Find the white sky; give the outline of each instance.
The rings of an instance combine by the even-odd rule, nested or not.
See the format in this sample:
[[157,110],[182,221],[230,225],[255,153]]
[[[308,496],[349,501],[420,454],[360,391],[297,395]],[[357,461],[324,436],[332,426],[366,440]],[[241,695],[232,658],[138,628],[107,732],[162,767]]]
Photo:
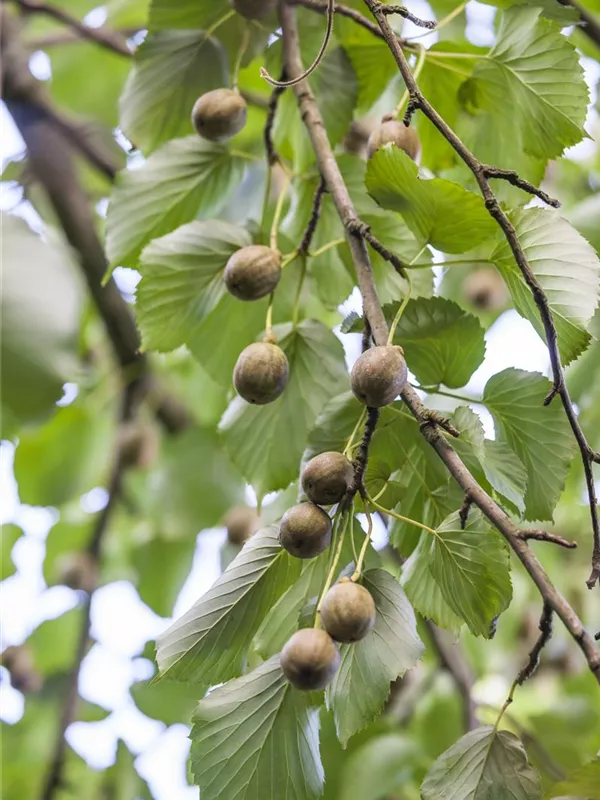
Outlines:
[[[185,785],[185,761],[188,752],[187,727],[179,724],[167,730],[163,724],[144,717],[135,707],[128,691],[132,682],[146,678],[153,666],[138,657],[146,641],[154,637],[169,624],[141,602],[132,584],[120,582],[101,587],[94,596],[92,607],[92,633],[97,642],[84,660],[80,680],[81,695],[111,711],[107,719],[99,723],[74,723],[67,734],[70,745],[96,768],[105,768],[114,761],[117,737],[123,738],[130,749],[139,756],[136,765],[141,775],[148,780],[157,800],[189,800],[198,796],[198,790]],[[5,442],[0,449],[0,523],[15,522],[26,532],[12,551],[18,573],[0,584],[1,647],[21,642],[42,620],[53,618],[77,603],[77,594],[65,587],[45,588],[42,576],[45,537],[58,515],[52,510],[21,506],[12,472],[14,446]],[[509,366],[547,373],[548,359],[545,347],[529,323],[512,311],[504,313],[486,334],[486,359],[461,394],[479,396],[489,376]],[[175,616],[181,615],[213,582],[219,574],[219,549],[226,535],[220,528],[199,535],[193,566],[175,607]],[[489,45],[493,39],[490,25],[494,14],[494,8],[473,1],[468,8],[468,36],[474,44]],[[24,151],[23,144],[3,104],[0,108],[0,140],[3,162]],[[22,716],[23,696],[9,686],[4,674],[0,687],[0,718],[13,724]],[[44,54],[35,54],[31,69],[41,80],[50,77],[49,61]],[[598,64],[586,58],[585,67],[592,94],[591,109],[595,101],[595,85],[600,73]],[[101,507],[105,493],[99,491],[82,498],[82,507],[91,514]],[[12,208],[20,197],[3,184],[0,208]],[[575,159],[587,157],[593,144],[587,139],[568,153]],[[123,270],[119,276],[120,287],[129,295],[136,274]],[[410,9],[425,18],[432,14],[424,0],[412,0]],[[33,226],[39,226],[35,212],[21,205],[19,210]],[[488,436],[493,436],[493,425],[479,405]],[[435,32],[419,40],[428,47],[438,39]],[[423,32],[407,22],[404,34],[409,36]],[[598,121],[594,110],[589,111],[588,130]],[[93,21],[102,23],[102,12]],[[69,390],[69,401],[76,394]]]

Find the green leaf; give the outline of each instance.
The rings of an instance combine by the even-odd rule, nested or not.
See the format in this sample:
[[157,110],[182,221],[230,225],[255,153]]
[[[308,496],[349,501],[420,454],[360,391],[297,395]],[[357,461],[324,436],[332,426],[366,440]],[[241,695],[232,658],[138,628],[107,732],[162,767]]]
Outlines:
[[[592,246],[556,211],[534,208],[513,212],[510,216],[520,242],[532,270],[547,296],[558,333],[558,342],[563,364],[568,364],[585,350],[591,339],[587,329],[597,307],[600,284],[600,262]],[[531,322],[542,339],[547,340],[537,307],[517,265],[507,242],[503,241],[494,251],[492,258],[502,275],[512,295],[516,307],[520,314]]]
[[78,405],[76,400],[74,405],[58,408],[51,419],[43,427],[23,429],[15,454],[14,471],[22,503],[40,506],[60,506],[72,499],[81,495],[105,481],[111,454],[111,443],[110,438],[112,422],[106,408],[101,411],[91,407],[91,403]]
[[332,398],[327,403],[318,417],[308,437],[307,444],[302,460],[304,464],[314,456],[330,450],[343,451],[350,436],[364,408],[360,402],[355,398],[351,391],[347,391]]
[[189,28],[206,29],[211,27],[228,12],[231,8],[227,0],[189,0],[182,0],[176,4],[169,0],[152,0],[149,13],[149,26],[151,30],[167,28],[174,29],[185,29]]
[[423,646],[417,632],[414,612],[397,580],[389,573],[381,569],[374,569],[364,573],[364,585],[371,594],[375,602],[377,613],[374,629],[361,641],[341,648],[342,659],[340,668],[326,691],[327,705],[333,711],[338,737],[344,746],[355,733],[363,728],[380,713],[389,695],[390,683],[416,664],[423,654]]
[[214,220],[208,222],[194,221],[150,243],[143,251],[140,260],[141,280],[137,288],[137,317],[142,333],[144,348],[165,352],[176,348],[192,339],[199,325],[216,306],[226,292],[222,274],[229,257],[239,249],[252,243],[247,231],[229,223]]
[[437,249],[450,253],[461,253],[473,248],[495,233],[494,224],[486,209],[482,198],[455,183],[442,179],[424,180],[418,177],[418,167],[403,151],[392,145],[385,145],[369,160],[366,173],[366,189],[383,208],[401,213],[406,223],[422,246],[428,243]]
[[538,773],[529,765],[523,745],[515,735],[507,731],[497,731],[493,726],[486,726],[470,731],[436,760],[429,770],[421,788],[422,800],[480,800],[509,797],[513,800],[542,800],[541,782]]
[[202,693],[197,687],[190,687],[183,684],[170,681],[164,681],[160,683],[136,682],[131,687],[131,693],[136,705],[141,712],[150,718],[157,719],[170,726],[179,723],[188,724],[191,719],[195,707]]
[[81,608],[74,608],[58,617],[44,622],[34,630],[27,640],[27,644],[31,651],[35,666],[44,676],[48,676],[68,672],[73,666],[80,637],[83,618],[83,612]]
[[226,85],[228,77],[227,55],[221,45],[204,30],[165,30],[150,34],[136,51],[134,65],[120,100],[120,121],[125,135],[143,151],[150,152],[165,141],[191,133],[192,125],[190,120],[192,107],[197,98],[206,92]]
[[151,240],[170,232],[194,218],[206,218],[219,212],[225,203],[229,194],[242,178],[243,160],[232,155],[226,147],[204,141],[200,137],[194,136],[171,141],[152,154],[141,167],[120,173],[112,194],[107,213],[107,255],[112,266],[121,265],[135,268],[141,250]]
[[507,369],[493,376],[488,382],[484,391],[483,400],[493,416],[496,427],[497,439],[505,441],[517,454],[527,471],[527,489],[525,497],[526,520],[552,520],[553,510],[563,489],[575,446],[563,409],[557,402],[544,407],[543,401],[552,385],[543,375],[512,369]]
[[[540,8],[522,5],[506,10],[503,14],[496,44],[487,57],[477,63],[473,73],[480,105],[490,111],[499,120],[510,118],[513,129],[521,136],[524,148],[529,154],[542,158],[559,156],[565,148],[580,141],[585,134],[582,126],[587,114],[588,92],[577,53],[573,45],[561,34],[558,26],[542,18]],[[563,91],[567,83],[570,91]]]
[[438,528],[435,536],[431,535],[430,544],[427,555],[430,570],[446,601],[454,613],[465,621],[474,635],[488,636],[492,620],[508,607],[512,594],[508,548],[499,534],[491,529],[479,510],[471,510],[466,525],[462,528],[458,512],[451,514]]
[[218,436],[212,428],[189,428],[178,435],[163,440],[159,457],[151,470],[146,473],[140,471],[129,473],[127,484],[129,490],[143,509],[155,532],[165,539],[192,539],[201,530],[219,524],[226,511],[243,499],[243,482],[222,448]]
[[297,800],[315,800],[322,794],[324,776],[319,754],[318,709],[310,705],[310,695],[294,690],[283,675],[279,663],[279,656],[275,656],[252,672],[215,690],[199,703],[194,716],[191,757],[192,771],[204,800],[250,800],[258,797]]
[[383,41],[374,37],[371,32],[355,24],[355,22],[340,15],[335,24],[335,34],[347,53],[355,73],[358,85],[357,114],[367,114],[375,103],[384,92],[391,81],[397,74],[397,67],[388,47]]
[[394,342],[403,346],[410,370],[415,374],[421,384],[428,386],[443,384],[452,388],[463,387],[483,361],[485,353],[484,331],[478,319],[465,311],[452,301],[439,297],[412,299],[407,305],[397,327]]
[[172,615],[173,607],[186,578],[191,570],[196,543],[195,537],[191,536],[185,539],[172,541],[156,538],[142,544],[131,552],[131,562],[139,577],[136,587],[141,600],[160,616],[167,617]]
[[[555,0],[536,0],[531,4],[541,8],[541,14],[549,19],[566,24],[574,23],[578,22],[580,18],[576,9],[570,6],[564,6]],[[504,9],[514,6],[523,6],[522,0],[484,0],[485,4],[496,6],[497,8]]]
[[[78,333],[81,298],[81,292],[72,267],[70,252],[47,231],[48,240],[44,241],[33,232],[21,218],[3,213],[1,217],[2,233],[2,315],[0,334],[1,349],[0,358],[3,407],[20,422],[30,421],[47,413],[62,395],[62,385],[76,373],[76,338]],[[2,420],[5,431],[6,420]]]
[[575,771],[564,780],[553,786],[547,797],[552,798],[564,795],[572,795],[589,798],[592,800],[600,796],[600,758],[596,758]]
[[484,447],[483,468],[487,479],[493,488],[503,497],[507,499],[516,506],[522,514],[525,509],[524,497],[527,484],[527,473],[521,460],[514,451],[506,442],[498,440],[485,440]]
[[0,547],[0,582],[14,574],[16,570],[11,554],[14,546],[18,540],[23,534],[23,530],[15,524],[3,524],[1,528]]
[[282,396],[267,406],[250,405],[239,397],[235,399],[225,413],[220,426],[226,447],[232,459],[248,482],[252,484],[259,495],[285,487],[296,478],[308,433],[328,399],[346,387],[348,380],[342,346],[331,331],[317,321],[305,320],[295,329],[275,329],[280,344],[288,358],[290,370],[289,382]]
[[161,675],[183,681],[209,685],[224,681],[241,673],[246,651],[265,614],[277,599],[299,576],[302,563],[280,548],[276,528],[266,528],[254,535],[212,587],[193,607],[158,638],[156,658]]

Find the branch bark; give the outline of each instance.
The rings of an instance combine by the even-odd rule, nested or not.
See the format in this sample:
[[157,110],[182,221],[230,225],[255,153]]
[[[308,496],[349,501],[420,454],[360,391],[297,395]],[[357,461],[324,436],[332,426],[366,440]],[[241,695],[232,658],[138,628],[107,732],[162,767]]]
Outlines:
[[560,396],[568,421],[579,448],[584,468],[593,532],[592,569],[587,582],[588,588],[593,588],[600,577],[600,523],[597,509],[598,505],[592,467],[596,455],[587,440],[578,420],[566,383],[558,347],[558,337],[548,299],[532,270],[518,239],[515,229],[493,193],[487,176],[508,179],[512,184],[520,180],[516,174],[496,169],[481,163],[459,138],[422,94],[413,76],[407,60],[394,32],[390,26],[378,0],[364,0],[367,6],[375,18],[398,67],[409,93],[411,107],[421,110],[448,142],[472,172],[477,182],[489,213],[501,228],[523,277],[531,292],[539,312],[544,327],[553,375],[553,390],[546,399],[547,404],[556,394]]
[[[559,617],[584,654],[590,669],[600,685],[600,653],[575,612],[554,586],[544,569],[521,536],[521,531],[476,481],[458,455],[449,444],[438,425],[425,408],[414,389],[408,385],[402,394],[402,399],[421,425],[422,434],[438,454],[456,481],[504,537],[519,558],[545,600]],[[325,180],[341,220],[347,230],[357,221],[357,215],[328,140],[324,124],[313,94],[307,82],[303,82],[293,87],[301,115],[311,140],[321,174]],[[382,345],[387,342],[388,330],[378,297],[366,245],[361,236],[347,232],[348,240],[363,301],[364,313],[370,325],[375,343]],[[302,74],[295,7],[282,4],[280,8],[280,19],[283,32],[284,62],[289,76]]]

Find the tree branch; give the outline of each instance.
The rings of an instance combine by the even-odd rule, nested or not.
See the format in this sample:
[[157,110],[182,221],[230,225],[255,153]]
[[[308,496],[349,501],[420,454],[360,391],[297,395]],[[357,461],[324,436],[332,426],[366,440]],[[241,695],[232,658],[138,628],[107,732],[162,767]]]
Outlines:
[[[422,435],[436,451],[456,481],[505,538],[532,578],[544,600],[553,608],[581,649],[592,672],[600,685],[600,653],[575,612],[554,586],[543,568],[520,535],[520,530],[478,483],[445,438],[437,424],[430,418],[416,391],[408,384],[402,394],[402,399],[418,421],[430,423],[421,426]],[[312,143],[320,171],[324,178],[341,220],[346,228],[357,220],[357,215],[328,140],[323,121],[313,95],[306,81],[294,87],[301,115]],[[362,237],[348,232],[349,243],[363,300],[364,312],[370,325],[375,342],[382,345],[387,342],[388,329],[377,294],[367,250]],[[289,76],[298,75],[302,73],[295,8],[282,4],[280,8],[280,18],[283,31],[284,59]]]
[[92,27],[83,23],[58,6],[35,0],[2,0],[2,3],[13,2],[23,11],[27,13],[40,13],[50,17],[67,26],[76,34],[79,39],[86,39],[94,42],[102,47],[120,55],[131,57],[133,52],[120,32],[103,27]]
[[527,529],[521,531],[521,538],[525,541],[531,540],[542,541],[546,541],[568,549],[577,549],[577,543],[569,541],[558,535],[542,530],[537,530]]
[[600,24],[594,15],[583,7],[577,0],[558,0],[562,5],[576,9],[579,14],[582,24],[581,29],[588,37],[593,42],[600,48]]
[[189,415],[174,397],[165,397],[150,371],[146,357],[139,352],[140,340],[132,313],[112,279],[103,287],[101,283],[107,267],[106,257],[96,230],[92,211],[85,193],[79,181],[66,133],[53,114],[49,112],[43,94],[43,89],[28,71],[28,53],[22,47],[12,21],[2,8],[2,85],[5,102],[26,144],[29,162],[33,172],[46,191],[66,238],[78,256],[81,268],[95,303],[103,321],[126,384],[137,378],[147,391],[157,395],[157,415],[169,431],[181,430],[191,422]]
[[[124,473],[128,466],[118,443],[123,440],[117,435],[116,439],[117,443],[112,467],[107,487],[108,499],[103,509],[98,513],[86,551],[93,576],[91,585],[84,602],[83,613],[75,658],[69,677],[67,690],[60,719],[53,753],[41,795],[41,800],[52,800],[63,786],[63,775],[67,750],[66,731],[76,717],[79,693],[79,677],[83,660],[88,650],[90,641],[91,605],[94,591],[97,587],[97,577],[99,573],[102,542],[121,494]],[[133,419],[145,392],[144,387],[134,380],[126,386],[123,392],[120,423],[124,424]]]
[[440,630],[431,620],[426,620],[426,625],[434,648],[436,652],[441,666],[450,674],[461,697],[463,704],[463,712],[464,726],[466,731],[472,730],[478,726],[476,715],[476,705],[471,694],[474,682],[473,675],[458,643],[453,643],[449,641],[444,631]]
[[420,109],[438,130],[473,173],[485,202],[487,210],[502,230],[524,279],[530,289],[543,323],[552,368],[554,388],[547,402],[556,394],[560,395],[567,418],[579,448],[584,468],[593,532],[592,570],[587,582],[589,589],[593,588],[600,577],[600,525],[597,508],[597,500],[592,468],[595,454],[584,435],[566,385],[558,347],[558,337],[548,299],[532,270],[518,239],[515,229],[490,188],[488,176],[503,178],[529,191],[524,182],[514,172],[501,170],[482,164],[463,143],[421,93],[397,38],[390,26],[378,0],[364,0],[374,16],[396,62],[409,93],[411,107]]
[[305,256],[308,254],[313,237],[317,227],[321,211],[323,197],[326,192],[326,183],[321,175],[314,195],[311,213],[305,230],[298,248],[298,256]]

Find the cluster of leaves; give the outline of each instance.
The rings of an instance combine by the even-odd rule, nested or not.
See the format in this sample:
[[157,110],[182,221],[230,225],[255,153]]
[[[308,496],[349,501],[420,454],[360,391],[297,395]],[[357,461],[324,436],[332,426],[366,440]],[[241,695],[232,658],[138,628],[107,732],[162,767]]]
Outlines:
[[[226,293],[221,275],[231,253],[252,242],[267,243],[277,196],[267,195],[263,133],[269,89],[259,77],[260,65],[279,75],[282,56],[275,18],[250,23],[232,12],[227,0],[112,1],[106,6],[107,24],[148,30],[129,72],[126,60],[87,41],[49,47],[53,98],[72,112],[95,117],[102,140],[126,162],[108,131],[116,124],[137,150],[110,193],[105,242],[110,267],[138,270],[135,317],[153,368],[187,404],[195,424],[173,438],[159,431],[147,402],[141,423],[155,444],[126,479],[125,495],[104,541],[100,582],[131,579],[145,604],[167,618],[191,565],[198,532],[216,526],[250,483],[259,498],[279,492],[264,514],[272,522],[296,499],[300,465],[319,452],[345,449],[363,410],[349,392],[344,346],[362,326],[356,315],[342,323],[339,309],[357,282],[331,196],[325,196],[311,251],[336,243],[319,255],[287,264],[273,304],[274,330],[290,364],[290,380],[283,396],[265,408],[250,406],[231,392],[231,371],[240,351],[263,334],[268,300],[245,304]],[[384,507],[429,526],[433,534],[395,518],[389,528],[389,541],[406,560],[402,569],[371,549],[364,579],[377,604],[377,626],[360,644],[342,648],[342,667],[325,693],[301,695],[284,680],[276,655],[293,631],[310,623],[327,568],[327,553],[302,565],[279,548],[275,526],[262,529],[235,557],[212,588],[157,641],[160,682],[131,688],[138,708],[168,725],[193,719],[191,766],[204,798],[265,797],[375,800],[386,795],[464,800],[509,793],[517,799],[598,796],[598,701],[588,675],[548,680],[559,698],[552,709],[535,690],[523,689],[523,716],[506,724],[521,736],[486,725],[463,736],[458,697],[435,669],[424,618],[462,638],[478,676],[517,668],[518,619],[503,614],[494,640],[495,622],[516,595],[520,614],[535,595],[520,574],[512,575],[506,543],[474,509],[461,525],[462,496],[401,402],[384,409],[371,444],[365,487]],[[544,336],[533,298],[462,162],[427,118],[414,117],[422,146],[421,169],[397,148],[382,149],[368,163],[343,147],[352,120],[393,110],[403,91],[386,44],[347,18],[337,17],[330,49],[310,81],[360,219],[412,270],[412,292],[396,330],[415,383],[435,395],[465,387],[485,358],[485,333],[502,309],[513,307]],[[48,536],[43,570],[47,585],[65,583],[69,563],[86,548],[95,521],[80,508],[79,497],[108,480],[121,387],[99,323],[77,277],[71,255],[53,231],[54,216],[38,186],[27,182],[25,164],[8,166],[3,179],[17,179],[44,222],[44,240],[13,214],[3,219],[2,436],[16,441],[15,471],[21,503],[57,507],[61,517]],[[537,185],[551,161],[582,138],[588,98],[579,56],[580,32],[560,32],[576,13],[552,0],[526,4],[498,2],[495,44],[489,51],[466,42],[464,13],[458,14],[427,53],[419,82],[424,93],[482,162],[513,170]],[[583,546],[588,528],[574,441],[559,403],[542,406],[551,383],[541,374],[510,368],[491,376],[476,403],[492,416],[496,436],[486,439],[481,417],[460,400],[450,407],[461,437],[453,444],[478,481],[517,521],[552,521]],[[567,201],[567,213],[525,206],[530,198],[506,183],[496,187],[534,272],[548,296],[569,381],[592,445],[600,450],[598,315],[597,201],[585,168],[563,160],[552,164],[556,192]],[[5,734],[8,772],[3,779],[7,798],[36,797],[57,728],[66,675],[74,660],[79,608],[37,628],[27,641],[44,686],[27,698],[25,717]],[[279,231],[279,248],[288,253],[296,247],[309,218],[319,176],[293,93],[281,96],[273,134],[276,148],[293,176]],[[206,91],[227,85],[244,41],[240,89],[254,98],[244,130],[225,146],[193,136],[189,116],[194,100]],[[113,770],[94,777],[72,750],[68,750],[63,796],[150,796],[122,744]],[[391,686],[421,659],[431,678],[426,696],[407,718],[386,710]],[[393,319],[409,284],[373,252],[374,279],[388,319]],[[498,271],[509,292],[498,306],[479,308],[466,289],[483,264]],[[323,17],[298,8],[303,60],[310,64],[322,35]],[[110,190],[87,166],[79,165],[80,177],[92,199],[104,198]],[[15,527],[3,532],[2,580],[12,575],[10,552],[22,533]],[[562,556],[549,553],[544,564],[571,593]],[[54,32],[53,25],[36,17],[28,25],[32,40]],[[57,407],[66,381],[77,384],[77,399]],[[98,720],[104,713],[88,704],[79,707],[79,720]],[[435,289],[432,248],[447,266]],[[69,2],[70,11],[82,17],[95,3]],[[445,0],[430,4],[439,20],[452,8]],[[350,548],[340,563],[345,569],[354,559]]]

